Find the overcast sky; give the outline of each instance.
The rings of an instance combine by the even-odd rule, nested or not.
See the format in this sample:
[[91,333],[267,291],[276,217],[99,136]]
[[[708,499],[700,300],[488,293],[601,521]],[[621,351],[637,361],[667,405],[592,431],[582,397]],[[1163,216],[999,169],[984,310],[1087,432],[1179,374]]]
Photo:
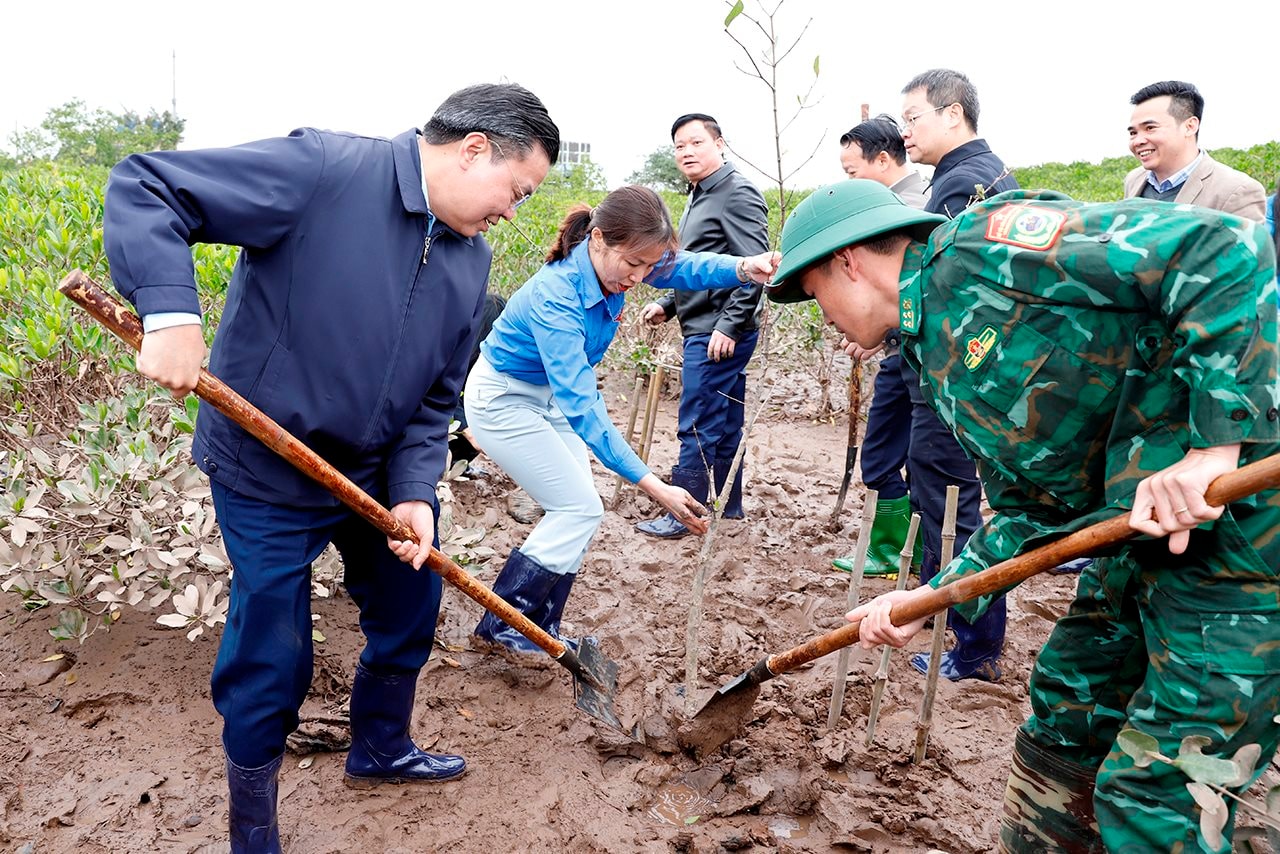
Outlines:
[[[228,0],[216,3],[64,1],[16,4],[6,10],[5,81],[0,89],[0,145],[18,128],[37,125],[49,108],[75,98],[108,110],[170,108],[176,63],[177,110],[187,121],[183,148],[222,146],[285,133],[301,125],[389,136],[422,123],[449,92],[471,83],[506,80],[523,84],[543,98],[566,140],[589,142],[612,187],[622,183],[654,149],[669,143],[669,123],[682,112],[715,114],[748,174],[765,183],[744,161],[773,164],[773,112],[764,83],[741,71],[747,58],[721,27],[728,6],[720,0],[652,0],[577,2],[491,0],[469,3],[385,0],[317,3]],[[780,69],[780,121],[795,120],[783,135],[783,158],[796,186],[815,186],[840,179],[837,137],[858,120],[860,103],[898,115],[903,84],[922,69],[951,66],[971,76],[981,100],[980,132],[1011,167],[1125,155],[1130,94],[1148,83],[1173,77],[1197,83],[1208,101],[1200,139],[1204,147],[1243,147],[1280,138],[1275,102],[1275,2],[1235,2],[1229,8],[1175,1],[1143,6],[1085,0],[1056,4],[917,2],[903,6],[824,0],[783,0],[775,26],[787,46],[809,27]],[[810,86],[814,56],[821,58],[812,107],[795,119],[796,98]],[[750,22],[740,17],[731,30],[758,51],[765,43]]]

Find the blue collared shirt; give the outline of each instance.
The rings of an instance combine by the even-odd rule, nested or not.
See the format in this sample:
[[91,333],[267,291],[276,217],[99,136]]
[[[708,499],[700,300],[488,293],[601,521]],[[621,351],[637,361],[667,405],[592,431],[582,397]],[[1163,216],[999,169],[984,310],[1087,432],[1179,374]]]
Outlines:
[[[495,369],[527,383],[550,386],[555,401],[573,429],[606,467],[635,483],[650,471],[628,445],[610,419],[594,371],[616,334],[625,302],[625,294],[605,294],[588,255],[589,238],[578,244],[566,258],[545,265],[513,295],[481,346],[481,352]],[[736,257],[709,253],[680,252],[667,270],[646,280],[654,287],[693,290],[742,285],[736,277]]]
[[1187,180],[1203,158],[1202,150],[1189,164],[1162,182],[1157,179],[1153,171],[1147,170],[1147,181],[1157,192],[1166,193],[1182,185]]

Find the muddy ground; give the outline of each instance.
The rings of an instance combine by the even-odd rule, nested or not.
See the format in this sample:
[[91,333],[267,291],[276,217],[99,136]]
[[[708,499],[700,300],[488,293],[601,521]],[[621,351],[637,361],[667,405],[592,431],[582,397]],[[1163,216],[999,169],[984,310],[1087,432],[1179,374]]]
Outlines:
[[[911,763],[924,682],[896,652],[873,745],[864,746],[872,680],[880,655],[854,651],[840,727],[826,729],[837,656],[767,682],[737,738],[702,759],[680,749],[668,724],[680,706],[691,581],[702,542],[695,538],[663,544],[634,533],[631,524],[652,514],[648,500],[630,493],[602,525],[565,613],[569,631],[594,634],[619,666],[618,714],[642,739],[621,735],[575,709],[570,676],[562,668],[524,669],[468,649],[468,638],[481,610],[458,592],[446,590],[438,648],[420,680],[412,731],[421,747],[464,754],[471,770],[462,780],[433,787],[389,787],[358,793],[342,786],[343,752],[289,753],[281,775],[280,835],[288,852],[719,852],[992,852],[1014,731],[1028,711],[1026,683],[1032,660],[1074,589],[1074,576],[1046,576],[1030,580],[1011,596],[1003,683],[940,685],[926,761]],[[48,614],[24,612],[8,597],[0,605],[0,845],[25,854],[225,851],[226,803],[223,757],[208,685],[218,631],[191,641],[139,611],[83,646],[54,643],[47,634]],[[846,418],[814,421],[814,380],[804,374],[767,381],[769,403],[750,435],[745,521],[718,525],[706,588],[698,685],[705,692],[741,673],[765,655],[782,651],[842,624],[848,576],[830,569],[829,558],[849,551],[862,505],[856,479],[838,533],[826,529],[843,469]],[[342,595],[314,603],[322,635],[300,750],[341,740],[352,669],[361,645],[352,602]],[[511,482],[497,471],[492,477],[455,484],[459,522],[484,525],[499,558],[473,570],[490,584],[505,554],[531,530],[504,512]],[[674,458],[675,388],[662,403],[653,460],[663,473]],[[622,376],[605,383],[616,421],[623,424],[631,380]],[[607,500],[614,478],[597,464],[597,484]],[[891,580],[868,579],[868,594],[892,588]],[[912,649],[927,649],[928,632],[918,636]]]

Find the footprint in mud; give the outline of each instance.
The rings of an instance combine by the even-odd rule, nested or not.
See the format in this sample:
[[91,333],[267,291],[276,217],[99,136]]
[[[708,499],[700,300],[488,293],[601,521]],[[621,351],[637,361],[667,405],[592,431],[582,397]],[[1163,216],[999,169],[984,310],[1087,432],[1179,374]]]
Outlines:
[[1016,701],[1017,694],[1011,689],[1001,690],[996,686],[974,686],[974,690],[956,698],[950,702],[950,708],[956,711],[967,712],[980,711],[994,708],[1007,709],[1012,701]]

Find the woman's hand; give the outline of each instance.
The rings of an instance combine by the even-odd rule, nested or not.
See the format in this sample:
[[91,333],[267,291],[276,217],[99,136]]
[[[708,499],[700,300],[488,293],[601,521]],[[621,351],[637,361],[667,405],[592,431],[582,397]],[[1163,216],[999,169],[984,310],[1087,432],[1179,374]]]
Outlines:
[[671,513],[676,519],[693,533],[704,534],[708,529],[708,524],[704,517],[707,511],[705,507],[683,488],[667,484],[652,473],[648,473],[638,482],[637,486]]
[[894,626],[889,618],[893,607],[913,599],[930,591],[930,587],[922,586],[912,590],[892,591],[881,595],[847,613],[845,618],[851,622],[861,621],[859,629],[859,643],[863,648],[870,649],[882,643],[899,648],[906,645],[923,627],[928,617],[900,626]]
[[740,281],[751,281],[758,284],[768,284],[777,269],[781,259],[781,253],[771,251],[752,256],[740,258],[737,269]]

